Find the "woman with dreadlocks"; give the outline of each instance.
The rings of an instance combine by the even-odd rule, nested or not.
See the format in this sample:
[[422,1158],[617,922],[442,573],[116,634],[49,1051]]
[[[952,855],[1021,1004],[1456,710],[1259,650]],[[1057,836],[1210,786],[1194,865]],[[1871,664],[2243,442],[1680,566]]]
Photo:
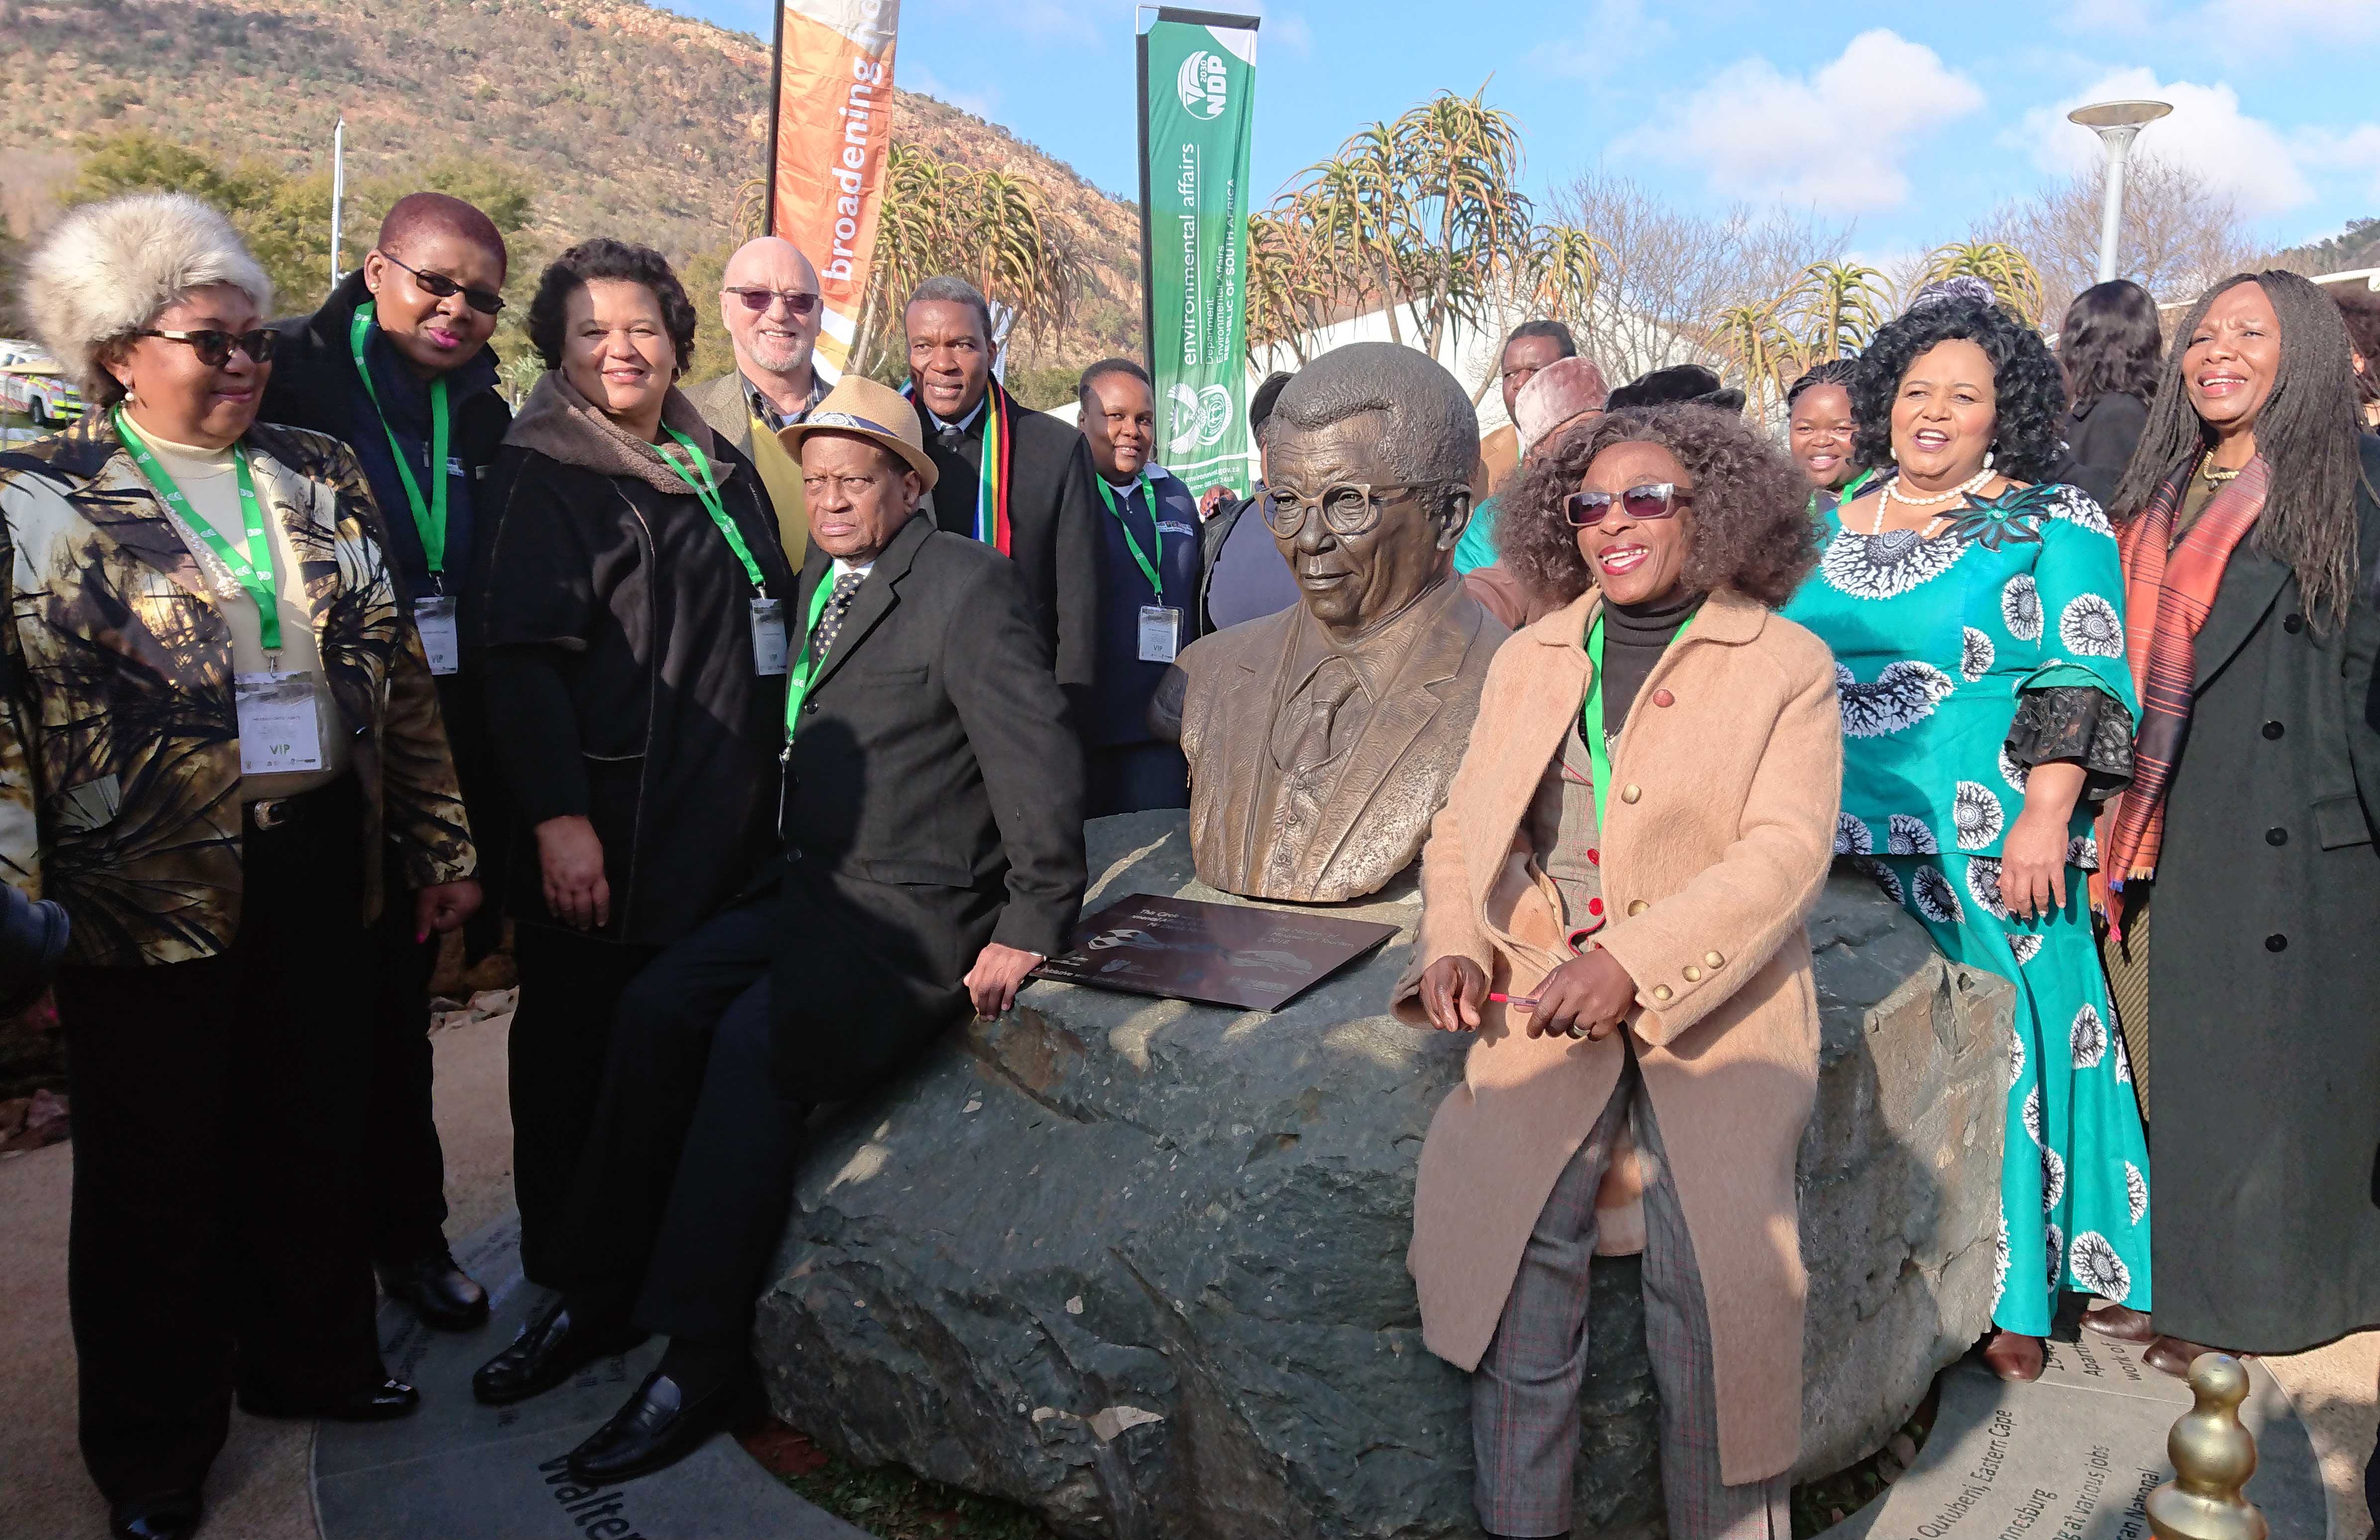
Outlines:
[[[2304,277],[2266,271],[2228,278],[2199,300],[2176,333],[2142,443],[2116,494],[2127,590],[2126,654],[2141,703],[2133,780],[2100,824],[2111,924],[2103,951],[2156,1140],[2155,1326],[2134,1310],[2101,1309],[2088,1322],[2105,1334],[2149,1343],[2148,1361],[2180,1376],[2206,1342],[2253,1352],[2290,1352],[2380,1321],[2380,952],[2370,940],[2380,895],[2373,813],[2380,807],[2380,699],[2372,689],[2380,621],[2365,582],[2365,564],[2380,551],[2380,441],[2362,436],[2348,334],[2334,303]],[[2146,1075],[2150,1020],[2155,1025],[2156,1073]]]

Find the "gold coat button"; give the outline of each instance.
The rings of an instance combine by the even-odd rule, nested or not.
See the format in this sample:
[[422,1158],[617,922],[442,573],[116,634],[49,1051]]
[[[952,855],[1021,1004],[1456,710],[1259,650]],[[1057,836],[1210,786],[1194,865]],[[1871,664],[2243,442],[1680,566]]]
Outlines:
[[1672,998],[1672,991],[1667,985],[1656,986],[1651,994],[1657,1001],[1667,1002]]
[[1640,899],[1631,902],[1626,910],[1628,916],[1633,916],[1642,914],[1649,907],[1648,902]]
[[1689,982],[1698,982],[1703,976],[1703,970],[1696,965],[1689,964],[1682,969],[1683,977]]
[[1706,953],[1704,961],[1709,966],[1715,969],[1723,965],[1725,960],[1721,953],[1713,951]]
[[1641,794],[1640,787],[1633,782],[1621,789],[1621,797],[1623,803],[1633,805],[1639,801]]

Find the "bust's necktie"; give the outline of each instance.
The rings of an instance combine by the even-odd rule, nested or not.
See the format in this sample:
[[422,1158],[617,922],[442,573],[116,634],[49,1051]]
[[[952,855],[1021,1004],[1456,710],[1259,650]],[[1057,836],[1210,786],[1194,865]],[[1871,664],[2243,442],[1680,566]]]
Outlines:
[[1338,757],[1345,752],[1348,732],[1339,734],[1342,741],[1333,749],[1333,733],[1342,710],[1360,685],[1354,667],[1342,657],[1326,658],[1284,716],[1280,728],[1290,745],[1283,794],[1275,814],[1276,837],[1268,856],[1266,879],[1270,891],[1294,891],[1299,880],[1298,869],[1330,788],[1336,782]]
[[854,597],[868,575],[858,572],[847,572],[836,577],[812,640],[812,649],[819,662],[824,662],[839,635]]
[[938,447],[947,454],[955,455],[959,453],[965,436],[963,428],[947,425],[938,425],[936,431],[936,440]]

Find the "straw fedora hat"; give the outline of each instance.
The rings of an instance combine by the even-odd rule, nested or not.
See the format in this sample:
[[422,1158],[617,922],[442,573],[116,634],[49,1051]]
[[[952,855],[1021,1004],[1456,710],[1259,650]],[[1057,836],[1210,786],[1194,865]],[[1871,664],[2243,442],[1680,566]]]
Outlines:
[[938,480],[938,469],[923,445],[922,431],[912,402],[891,388],[856,373],[847,373],[803,420],[779,429],[779,441],[798,464],[802,442],[813,432],[835,432],[870,439],[889,449],[921,477],[927,491]]

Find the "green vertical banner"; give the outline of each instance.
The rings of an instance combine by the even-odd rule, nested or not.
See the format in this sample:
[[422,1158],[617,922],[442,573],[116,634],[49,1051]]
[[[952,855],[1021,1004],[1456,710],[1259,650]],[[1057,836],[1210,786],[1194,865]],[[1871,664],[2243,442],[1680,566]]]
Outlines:
[[1142,191],[1146,317],[1158,418],[1156,460],[1198,493],[1220,484],[1245,492],[1254,480],[1246,420],[1245,280],[1257,18],[1163,7],[1138,41],[1142,117]]

